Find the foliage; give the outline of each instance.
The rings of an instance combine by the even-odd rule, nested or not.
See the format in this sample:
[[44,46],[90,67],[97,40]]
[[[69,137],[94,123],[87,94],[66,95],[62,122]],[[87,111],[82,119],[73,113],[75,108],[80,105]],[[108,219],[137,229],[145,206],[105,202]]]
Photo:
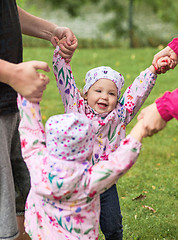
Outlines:
[[146,7],[147,6],[151,7],[154,12],[159,16],[162,21],[167,22],[171,22],[175,24],[175,26],[178,26],[178,17],[177,19],[178,11],[178,5],[176,1],[168,0],[164,1],[160,0],[144,0],[146,1],[139,0],[135,0],[136,4],[142,5]]
[[[137,162],[129,172],[119,180],[117,184],[123,218],[124,236],[124,240],[176,240],[178,235],[177,222],[177,190],[176,186],[177,180],[178,140],[178,122],[174,119],[169,122],[164,130],[152,137],[144,139],[142,150]],[[76,51],[71,62],[73,74],[79,88],[84,87],[84,78],[87,71],[96,66],[107,65],[122,73],[125,79],[125,85],[122,93],[125,91],[126,87],[130,85],[135,77],[143,70],[151,64],[153,56],[159,50],[151,48],[137,49],[114,48],[112,49],[80,49]],[[50,81],[44,94],[41,104],[42,114],[44,123],[52,115],[63,113],[64,109],[57,89],[53,71],[48,74]],[[177,68],[165,74],[159,75],[155,86],[143,106],[144,107],[153,102],[158,97],[163,94],[166,90],[171,91],[177,87]],[[53,48],[24,48],[24,60],[40,60],[48,62],[52,70],[52,62]],[[128,134],[132,127],[136,122],[136,116],[133,121],[127,127]],[[132,200],[141,195],[147,196],[144,199]],[[103,240],[105,238],[100,234],[99,240]],[[143,206],[148,206],[152,208],[142,208]],[[154,212],[150,209],[153,208],[157,212]]]

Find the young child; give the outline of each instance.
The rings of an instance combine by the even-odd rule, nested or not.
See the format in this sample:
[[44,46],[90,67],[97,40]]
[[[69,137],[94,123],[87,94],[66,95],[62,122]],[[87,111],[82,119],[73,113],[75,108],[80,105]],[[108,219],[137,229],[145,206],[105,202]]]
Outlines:
[[97,240],[99,235],[100,194],[113,185],[124,173],[128,171],[135,162],[140,151],[143,133],[141,127],[141,122],[139,122],[128,136],[120,143],[120,147],[108,155],[107,160],[99,161],[94,166],[90,160],[92,153],[96,135],[96,130],[91,121],[84,115],[77,113],[72,113],[53,116],[48,119],[44,130],[40,110],[40,105],[36,103],[31,103],[18,94],[18,105],[21,117],[20,127],[19,128],[21,141],[22,153],[24,159],[30,172],[31,182],[31,188],[26,202],[25,223],[25,227],[26,231],[33,240],[90,240]]
[[[157,76],[155,68],[152,65],[140,74],[126,90],[122,97],[120,99],[121,89],[124,84],[124,77],[118,72],[109,67],[103,66],[92,69],[87,72],[85,79],[86,82],[83,91],[84,97],[82,97],[76,85],[71,69],[70,64],[67,64],[63,58],[61,58],[59,51],[59,46],[56,47],[53,58],[53,68],[57,83],[58,88],[62,98],[66,113],[77,112],[84,114],[93,122],[97,130],[92,159],[92,163],[95,164],[100,160],[107,160],[110,153],[115,151],[120,145],[121,140],[125,139],[125,130],[126,126],[134,117],[150,93],[155,83]],[[122,218],[116,186],[115,183],[113,186],[101,195],[101,212],[100,223],[101,229],[107,239],[122,239]],[[165,66],[165,62],[160,62],[159,67]]]

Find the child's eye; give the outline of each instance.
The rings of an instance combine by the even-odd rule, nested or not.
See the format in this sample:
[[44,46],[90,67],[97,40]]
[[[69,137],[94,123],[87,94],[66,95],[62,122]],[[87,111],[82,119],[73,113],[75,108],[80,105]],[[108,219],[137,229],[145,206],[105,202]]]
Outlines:
[[95,91],[100,93],[102,91],[100,90],[95,90]]
[[111,96],[115,96],[115,93],[111,93],[113,92],[109,93]]

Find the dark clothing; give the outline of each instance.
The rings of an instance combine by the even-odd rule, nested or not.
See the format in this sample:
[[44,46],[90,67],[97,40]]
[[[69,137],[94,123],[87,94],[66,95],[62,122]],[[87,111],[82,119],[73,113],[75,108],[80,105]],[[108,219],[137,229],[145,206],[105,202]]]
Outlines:
[[104,235],[106,240],[122,240],[123,238],[122,218],[119,201],[116,185],[115,183],[113,186],[100,195],[100,203],[101,207],[100,218],[100,227]]
[[[18,229],[16,219],[16,215],[24,215],[26,198],[28,194],[30,186],[30,176],[26,165],[22,157],[20,139],[18,130],[19,122],[19,115],[17,105],[17,93],[8,85],[0,82],[0,134],[1,138],[0,145],[0,213],[0,239],[12,240],[16,238],[18,234]],[[16,64],[22,62],[22,38],[18,12],[15,0],[0,0],[0,59]]]
[[[14,63],[18,63],[22,62],[22,38],[20,25],[17,8],[15,0],[1,0],[0,3],[0,59],[6,60],[6,61]],[[17,112],[18,110],[16,101],[17,95],[15,91],[9,86],[7,84],[1,83],[0,84],[0,114],[4,114]]]

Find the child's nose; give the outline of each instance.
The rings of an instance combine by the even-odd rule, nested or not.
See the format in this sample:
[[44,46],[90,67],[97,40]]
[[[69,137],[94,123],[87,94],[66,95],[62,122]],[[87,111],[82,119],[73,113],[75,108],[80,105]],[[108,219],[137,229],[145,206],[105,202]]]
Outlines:
[[108,99],[108,94],[104,92],[102,94],[102,98],[104,99]]

